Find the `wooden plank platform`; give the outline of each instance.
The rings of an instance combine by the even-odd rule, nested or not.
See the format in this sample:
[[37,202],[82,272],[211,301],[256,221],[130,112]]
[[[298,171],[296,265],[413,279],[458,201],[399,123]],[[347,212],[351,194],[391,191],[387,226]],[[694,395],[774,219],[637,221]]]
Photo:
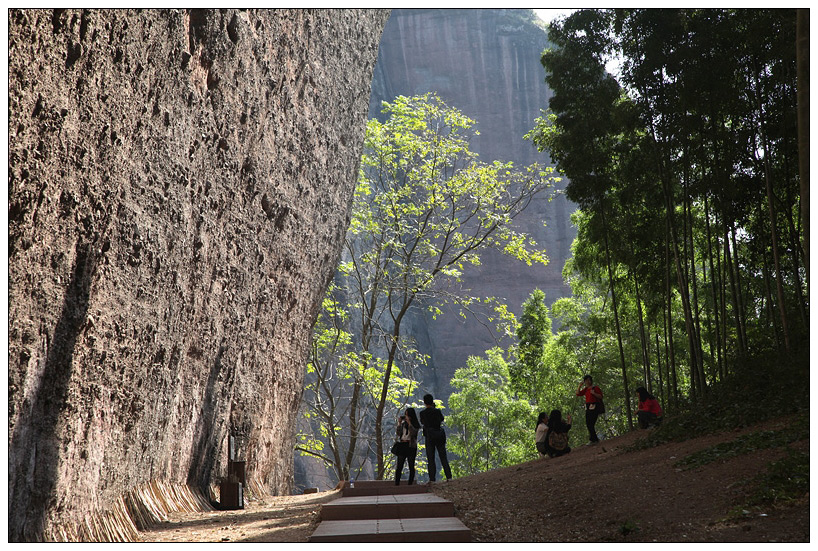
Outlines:
[[323,521],[310,538],[310,542],[468,542],[472,539],[470,531],[457,517],[446,517],[444,518],[383,519],[349,520],[341,521]]
[[454,516],[454,507],[452,502],[430,493],[422,494],[360,496],[348,497],[343,497],[322,505],[321,512],[321,520],[352,520],[398,518],[449,517]]

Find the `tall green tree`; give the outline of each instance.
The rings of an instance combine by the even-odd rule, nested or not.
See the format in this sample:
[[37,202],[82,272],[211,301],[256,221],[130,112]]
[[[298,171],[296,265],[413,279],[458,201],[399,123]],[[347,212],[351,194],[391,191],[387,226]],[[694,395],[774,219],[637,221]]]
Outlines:
[[[366,464],[367,457],[374,452],[375,439],[370,437],[376,398],[381,388],[384,365],[380,358],[363,355],[354,341],[355,335],[351,332],[348,305],[343,301],[344,293],[333,283],[328,290],[314,328],[302,400],[302,417],[297,436],[296,450],[303,455],[320,459],[332,473],[336,481],[357,478]],[[393,370],[387,397],[390,412],[403,411],[418,388],[414,369],[425,361],[408,345],[402,351],[400,366]]]
[[509,366],[501,349],[495,348],[486,352],[485,357],[469,357],[466,366],[456,370],[450,385],[456,390],[450,395],[448,405],[451,411],[446,420],[449,431],[447,447],[455,457],[451,462],[454,476],[463,476],[520,463],[535,458],[534,434],[537,416],[535,408],[526,400],[514,397],[509,381]]
[[[667,9],[581,10],[548,28],[553,47],[542,55],[546,78],[554,93],[549,108],[529,136],[570,180],[566,195],[579,204],[583,214],[573,266],[584,279],[605,282],[617,345],[625,405],[629,399],[628,380],[637,377],[676,402],[682,389],[694,398],[704,394],[711,383],[739,367],[746,355],[776,343],[783,351],[795,341],[803,342],[808,324],[808,301],[803,290],[806,266],[801,237],[795,106],[795,10]],[[606,73],[605,64],[614,56],[622,60],[618,78]],[[642,365],[638,372],[630,365],[635,361]]]
[[[372,428],[378,479],[386,473],[384,440],[391,431],[390,393],[395,375],[405,358],[415,358],[413,344],[405,333],[405,322],[412,309],[428,309],[439,313],[441,304],[448,301],[469,309],[487,298],[469,296],[458,289],[458,283],[466,268],[479,264],[481,253],[491,247],[528,264],[547,262],[544,251],[526,234],[515,229],[513,222],[537,195],[547,191],[554,179],[549,168],[543,169],[535,165],[518,170],[509,162],[481,162],[467,146],[474,133],[474,121],[430,93],[421,96],[396,98],[394,102],[384,104],[385,121],[369,120],[359,178],[343,259],[338,271],[349,306],[350,327],[360,360],[359,373],[371,374],[379,387],[374,396]],[[365,384],[353,385],[351,404],[364,409]],[[496,305],[492,316],[505,316],[503,305]]]
[[522,306],[522,314],[516,332],[517,339],[516,360],[511,364],[509,380],[512,390],[521,397],[531,400],[535,400],[543,394],[545,381],[543,359],[546,345],[552,336],[552,325],[545,299],[545,293],[536,288]]
[[567,197],[595,215],[601,224],[601,235],[620,354],[620,362],[627,402],[628,389],[625,357],[618,311],[618,302],[614,262],[609,237],[617,229],[611,225],[616,181],[616,155],[628,154],[621,148],[616,148],[622,143],[617,138],[623,132],[628,110],[617,82],[604,68],[613,46],[609,31],[611,15],[607,12],[596,10],[580,10],[561,23],[552,23],[549,29],[549,38],[555,47],[543,53],[542,62],[547,71],[546,80],[555,93],[550,102],[553,115],[538,120],[535,129],[527,135],[540,149],[549,151],[552,159],[569,180],[566,190]]

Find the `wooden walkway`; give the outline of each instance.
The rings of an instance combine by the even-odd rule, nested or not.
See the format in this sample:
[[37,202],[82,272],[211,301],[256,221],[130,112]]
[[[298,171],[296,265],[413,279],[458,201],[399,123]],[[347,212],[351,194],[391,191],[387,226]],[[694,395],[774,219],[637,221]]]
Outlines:
[[347,482],[343,489],[343,497],[322,505],[321,522],[310,538],[310,542],[470,542],[471,532],[454,514],[453,503],[428,492],[427,485],[407,485],[404,480],[400,486],[395,486],[393,481],[356,481],[353,488]]

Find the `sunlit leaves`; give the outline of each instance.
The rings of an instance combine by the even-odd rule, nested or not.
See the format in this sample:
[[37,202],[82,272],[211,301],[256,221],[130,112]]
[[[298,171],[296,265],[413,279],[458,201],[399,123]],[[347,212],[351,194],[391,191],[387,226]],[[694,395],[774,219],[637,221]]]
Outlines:
[[456,390],[449,398],[449,407],[452,413],[446,418],[451,435],[448,440],[448,446],[457,457],[451,464],[456,477],[519,463],[535,458],[532,433],[537,414],[527,401],[517,399],[508,392],[508,366],[500,349],[488,350],[485,357],[469,357],[467,366],[456,371],[451,383]]
[[[480,265],[480,254],[491,248],[530,265],[548,262],[544,250],[526,234],[511,228],[516,217],[555,182],[551,169],[535,165],[519,170],[506,161],[481,162],[469,148],[469,140],[476,135],[474,120],[446,104],[436,95],[431,93],[413,97],[399,97],[383,104],[384,120],[369,120],[345,246],[336,277],[338,304],[328,299],[315,330],[313,359],[307,369],[314,386],[308,386],[304,396],[322,412],[328,427],[342,426],[341,414],[359,425],[359,432],[373,435],[379,451],[393,412],[411,402],[418,390],[414,372],[426,363],[401,325],[411,310],[427,310],[436,318],[445,302],[453,303],[462,315],[474,314],[473,308],[483,308],[482,317],[504,335],[513,332],[514,319],[508,309],[494,300],[468,296],[458,285],[470,266]],[[343,448],[342,439],[334,427],[325,432],[329,445]],[[378,472],[383,473],[383,457],[378,458]],[[346,440],[353,449],[357,441],[351,436]]]

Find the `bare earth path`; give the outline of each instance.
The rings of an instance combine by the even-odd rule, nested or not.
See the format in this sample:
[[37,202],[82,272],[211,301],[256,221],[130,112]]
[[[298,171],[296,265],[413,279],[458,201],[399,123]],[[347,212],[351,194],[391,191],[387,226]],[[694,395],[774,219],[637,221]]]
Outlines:
[[[433,492],[454,502],[457,516],[472,530],[474,542],[600,542],[604,541],[717,542],[809,542],[809,495],[794,504],[754,511],[735,521],[723,520],[749,490],[744,481],[764,471],[767,463],[785,456],[784,449],[763,450],[689,470],[678,468],[676,462],[692,452],[735,439],[745,433],[781,428],[791,420],[784,418],[742,430],[717,434],[625,454],[621,450],[645,433],[633,432],[594,446],[581,446],[562,458],[539,460],[434,485]],[[273,497],[249,504],[245,510],[180,515],[142,535],[145,542],[306,542],[319,523],[320,504],[340,496],[339,491],[308,495]],[[793,444],[800,450],[809,452],[809,440]]]
[[181,513],[173,515],[168,521],[142,533],[142,542],[284,542],[299,543],[306,542],[320,522],[320,510],[321,504],[341,496],[340,490],[315,494],[270,497],[246,503],[244,510],[228,511],[215,511],[203,513]]

